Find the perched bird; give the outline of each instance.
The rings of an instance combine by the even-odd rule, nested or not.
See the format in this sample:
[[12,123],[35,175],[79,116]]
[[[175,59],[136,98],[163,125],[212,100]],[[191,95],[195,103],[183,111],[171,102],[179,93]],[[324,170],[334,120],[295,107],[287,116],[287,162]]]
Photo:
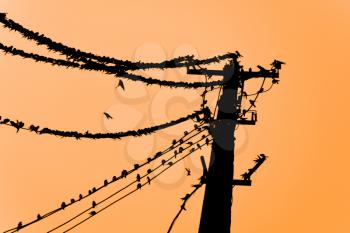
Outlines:
[[201,149],[201,146],[198,142],[197,144],[197,148],[200,149]]
[[242,57],[242,55],[237,51],[235,51],[235,52],[237,56],[238,57]]
[[287,64],[281,61],[275,60],[270,64],[270,65],[276,69],[281,69],[281,66],[285,64]]
[[7,14],[8,13],[0,13],[0,18],[6,18]]
[[193,144],[193,142],[190,141],[186,143],[189,145],[190,146],[194,145]]
[[138,183],[137,185],[137,189],[141,189],[142,186],[141,183]]
[[166,162],[167,161],[163,159],[161,162],[163,166]]
[[255,102],[254,100],[249,100],[249,103],[254,107],[256,107]]
[[245,173],[244,173],[241,175],[244,180],[250,180],[250,176],[247,172]]
[[183,139],[180,139],[179,142],[181,144],[184,142]]
[[148,169],[147,172],[149,175],[152,171],[152,169]]
[[38,221],[39,220],[43,219],[42,218],[42,217],[39,213],[37,216]]
[[113,182],[117,181],[117,177],[115,176],[113,176],[112,180]]
[[259,93],[263,93],[264,92],[264,88],[259,88],[261,89],[257,92]]
[[20,230],[23,226],[22,222],[19,222],[17,226],[17,230]]
[[95,208],[97,205],[95,201],[93,201],[92,204],[92,208]]
[[195,148],[191,148],[190,153],[193,153],[195,150]]
[[259,65],[257,67],[259,68],[261,72],[267,72],[267,70],[263,67]]
[[123,170],[121,173],[121,178],[126,178],[128,174],[128,171],[127,170]]
[[176,149],[174,152],[174,158],[176,158],[178,153]]
[[93,193],[97,191],[95,187],[93,187],[92,191]]
[[279,80],[277,79],[272,79],[272,84],[278,84],[279,82]]
[[172,141],[172,145],[175,145],[177,141],[175,139]]
[[188,200],[189,196],[190,198],[190,194],[186,194],[185,197],[181,198],[181,199],[185,201]]
[[92,193],[92,191],[90,189],[88,192],[88,195],[91,195]]
[[106,180],[104,180],[104,186],[107,186],[108,185],[108,181]]
[[169,164],[167,165],[172,166],[173,164],[173,162],[171,161],[167,163]]
[[109,113],[105,112],[104,113],[104,114],[107,120],[108,119],[113,119],[113,118]]
[[147,162],[149,163],[152,162],[153,159],[151,158],[147,158]]
[[185,136],[189,134],[188,131],[184,131],[184,134]]
[[39,126],[30,125],[29,130],[37,133],[39,129]]
[[97,214],[96,211],[91,211],[90,214],[92,216],[96,215]]
[[136,178],[137,182],[140,182],[141,178],[140,174],[137,174]]
[[147,181],[149,185],[151,184],[151,180],[148,176],[147,178]]
[[185,168],[186,172],[187,172],[187,176],[190,176],[191,174],[191,170],[187,168]]
[[209,145],[209,139],[207,137],[205,141],[206,145]]
[[81,200],[83,198],[82,194],[79,194],[79,200]]
[[125,87],[123,82],[121,81],[123,80],[119,80],[118,85],[117,84],[116,88],[121,87],[124,91],[125,89]]
[[72,198],[71,201],[72,204],[75,203],[75,199]]
[[62,202],[61,205],[62,210],[64,210],[66,206],[66,203],[64,202]]

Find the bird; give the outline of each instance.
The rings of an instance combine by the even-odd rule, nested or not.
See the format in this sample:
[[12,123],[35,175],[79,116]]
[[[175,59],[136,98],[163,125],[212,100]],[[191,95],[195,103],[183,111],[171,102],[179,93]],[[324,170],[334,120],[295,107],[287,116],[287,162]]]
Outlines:
[[149,163],[152,162],[153,159],[151,158],[147,158],[147,162]]
[[79,194],[79,200],[81,200],[83,198],[82,194]]
[[95,208],[97,205],[95,201],[93,201],[92,204],[92,208]]
[[264,88],[259,88],[261,89],[257,92],[259,93],[263,93],[264,92]]
[[277,79],[272,79],[272,84],[278,84],[279,82],[279,80]]
[[274,60],[270,65],[276,69],[281,69],[281,66],[287,63],[285,63],[285,62],[277,60]]
[[254,100],[249,100],[249,103],[254,107],[256,107],[255,102]]
[[117,181],[117,177],[115,176],[113,176],[112,180],[113,182]]
[[259,68],[261,72],[266,72],[267,70],[263,67],[259,65],[257,67]]
[[93,187],[92,191],[93,193],[97,191],[95,187]]
[[141,183],[138,183],[137,185],[137,189],[141,189],[142,186]]
[[198,142],[197,144],[197,148],[201,149],[201,146]]
[[173,162],[171,161],[167,163],[169,164],[167,165],[172,166],[173,164]]
[[147,178],[147,181],[149,185],[151,184],[151,180],[148,176]]
[[178,153],[176,149],[174,152],[174,157],[175,159]]
[[237,56],[238,57],[242,57],[242,55],[237,51],[235,51],[235,52]]
[[72,198],[71,201],[72,205],[75,201],[75,199]]
[[39,220],[43,219],[42,218],[42,217],[39,213],[37,216],[38,221]]
[[140,182],[141,178],[140,174],[137,174],[136,178],[137,182]]
[[66,203],[64,202],[62,202],[61,205],[62,210],[64,210],[66,206]]
[[2,19],[6,18],[7,14],[8,13],[0,13],[0,18],[4,18]]
[[166,162],[164,159],[163,159],[161,162],[163,166]]
[[141,166],[138,164],[134,164],[134,168],[135,170],[139,168]]
[[152,169],[148,169],[147,172],[149,175],[152,171]]
[[191,148],[190,153],[193,153],[195,150],[195,148]]
[[126,178],[128,174],[128,171],[127,170],[123,170],[121,173],[121,178],[124,178],[122,177]]
[[19,222],[17,226],[17,230],[20,230],[23,226],[22,222]]
[[187,176],[190,176],[191,174],[191,170],[187,168],[185,168],[186,172],[187,172]]
[[104,186],[107,186],[108,185],[108,181],[106,180],[104,180]]
[[88,192],[88,195],[91,195],[92,193],[92,191],[90,189]]
[[250,176],[247,172],[245,173],[244,173],[241,175],[244,180],[250,180]]
[[104,113],[104,114],[107,120],[108,119],[113,119],[113,118],[109,113],[105,112]]
[[206,145],[209,145],[209,139],[207,137],[205,141]]
[[96,215],[98,213],[95,211],[91,211],[90,214],[92,216]]
[[125,87],[123,82],[121,81],[123,80],[119,80],[118,85],[117,84],[116,88],[121,87],[124,91],[125,89]]
[[29,130],[37,133],[39,129],[39,126],[30,125]]
[[175,145],[177,141],[175,139],[172,141],[172,145]]
[[191,194],[186,194],[185,197],[181,198],[181,199],[185,201],[189,199],[190,195]]
[[179,153],[182,153],[184,149],[181,147],[179,147]]
[[193,142],[190,141],[186,143],[189,145],[190,146],[194,145],[193,144]]

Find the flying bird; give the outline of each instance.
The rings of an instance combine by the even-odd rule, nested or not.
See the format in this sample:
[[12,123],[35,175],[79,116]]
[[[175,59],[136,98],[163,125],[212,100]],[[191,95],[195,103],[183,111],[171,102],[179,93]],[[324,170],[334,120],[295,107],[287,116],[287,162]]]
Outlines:
[[191,170],[187,168],[185,168],[186,172],[187,172],[187,176],[190,176],[191,174]]
[[255,102],[254,100],[249,100],[250,104],[254,107],[256,107]]
[[121,81],[123,80],[119,80],[118,85],[117,84],[116,88],[121,87],[124,91],[125,89],[125,87],[123,82]]
[[109,113],[105,112],[104,113],[104,114],[107,120],[108,119],[113,119],[113,118]]

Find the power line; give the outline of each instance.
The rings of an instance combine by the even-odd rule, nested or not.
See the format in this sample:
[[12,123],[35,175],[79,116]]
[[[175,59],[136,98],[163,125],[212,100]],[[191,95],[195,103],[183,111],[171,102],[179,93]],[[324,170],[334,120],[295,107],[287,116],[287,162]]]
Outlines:
[[[173,141],[172,145],[162,151],[158,152],[152,157],[148,157],[146,161],[140,164],[135,164],[133,169],[127,170],[123,170],[120,176],[113,176],[112,181],[105,180],[103,185],[99,187],[90,189],[88,194],[84,195],[80,194],[78,199],[71,199],[71,203],[65,203],[64,207],[60,206],[60,207],[42,215],[37,215],[41,217],[24,224],[22,224],[21,229],[29,226],[37,222],[41,221],[50,216],[71,206],[96,193],[102,189],[107,187],[109,184],[114,183],[123,178],[125,178],[134,172],[138,170],[148,164],[149,164],[159,158],[173,150],[179,147],[191,139],[209,129],[205,126],[202,125],[206,124],[203,122],[198,125],[194,127],[195,128],[188,132],[185,131],[184,136],[177,140],[178,141]],[[4,233],[14,231],[12,230],[17,230],[18,227],[14,227],[4,232]],[[178,151],[175,151],[173,157],[176,157]],[[182,148],[181,151],[188,149],[186,148]],[[194,131],[196,134],[191,135]],[[150,174],[149,170],[148,171]]]
[[25,52],[25,51],[15,48],[12,46],[7,46],[0,42],[0,49],[6,54],[8,53],[14,56],[19,56],[27,59],[31,59],[37,62],[41,62],[50,64],[56,66],[61,66],[69,68],[77,68],[82,70],[95,71],[103,72],[107,74],[114,75],[118,78],[123,78],[134,81],[140,81],[145,83],[148,85],[153,85],[166,86],[176,88],[199,88],[215,86],[219,86],[223,85],[223,81],[201,82],[181,82],[162,80],[156,79],[149,77],[145,77],[141,75],[133,74],[126,72],[123,68],[115,66],[110,66],[95,62],[89,61],[86,63],[81,63],[48,57],[37,54]]
[[[112,202],[98,211],[96,211],[88,217],[66,230],[63,232],[67,232],[75,228],[93,217],[125,198],[130,195],[136,192],[137,190],[146,185],[149,184],[149,181],[139,185],[136,189],[134,189],[120,198]],[[179,162],[187,157],[194,152],[200,148],[194,148],[194,150],[187,154],[183,157],[177,160],[171,165],[167,167],[150,179],[151,180],[153,180],[159,176],[167,170],[172,167]],[[64,223],[59,226],[59,228],[61,227],[72,221],[72,219],[76,219],[76,217],[73,217],[73,218]],[[80,216],[88,211],[92,209],[92,207],[88,209],[75,216]],[[112,195],[103,200],[98,203],[95,204],[100,204],[114,195],[113,193]],[[211,144],[212,140],[208,140],[210,141],[205,143],[201,146],[203,146]],[[46,233],[49,233],[53,231],[53,230],[51,230]],[[54,230],[59,229],[58,228],[58,227],[54,228]],[[162,165],[161,165],[157,167],[162,167]]]
[[169,122],[154,126],[136,130],[131,130],[123,132],[111,133],[91,133],[87,131],[83,133],[75,131],[65,131],[47,128],[39,127],[41,126],[30,125],[29,127],[25,127],[26,124],[21,121],[16,121],[6,118],[1,121],[2,117],[0,115],[0,125],[6,125],[17,129],[17,133],[20,129],[28,131],[33,132],[39,135],[47,134],[62,137],[67,137],[79,139],[83,138],[94,139],[118,139],[129,136],[133,136],[136,137],[153,133],[160,130],[179,124],[186,121],[190,119],[194,119],[199,117],[199,115],[204,114],[204,119],[208,113],[208,109],[202,109],[184,117]]
[[13,30],[21,34],[26,39],[35,41],[39,45],[44,45],[51,51],[57,52],[65,56],[69,59],[76,61],[87,62],[92,59],[100,63],[104,64],[111,63],[121,67],[125,70],[153,69],[155,68],[160,69],[171,68],[188,67],[196,65],[203,65],[228,59],[234,59],[238,57],[237,53],[229,53],[222,55],[202,60],[194,59],[193,56],[184,56],[156,63],[132,62],[133,61],[122,60],[110,57],[97,55],[74,48],[55,41],[38,32],[35,32],[22,26],[22,25],[8,18],[5,13],[0,13],[0,21],[3,25],[5,27],[11,30]]

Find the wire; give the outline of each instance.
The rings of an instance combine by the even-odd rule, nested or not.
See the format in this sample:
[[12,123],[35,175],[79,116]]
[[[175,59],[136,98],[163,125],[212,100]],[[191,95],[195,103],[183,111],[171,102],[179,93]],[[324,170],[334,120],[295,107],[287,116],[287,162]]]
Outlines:
[[173,220],[170,225],[168,230],[167,233],[170,233],[176,221],[179,217],[181,213],[185,210],[186,210],[185,206],[188,200],[204,185],[205,181],[205,179],[203,175],[201,178],[200,176],[200,182],[198,184],[192,185],[195,188],[191,193],[187,194],[186,195],[183,199],[182,197],[183,202],[178,212],[175,216]]
[[[140,187],[137,187],[137,188],[133,190],[125,195],[109,204],[100,210],[96,212],[77,224],[65,231],[63,232],[67,232],[73,229],[94,216],[103,211],[111,206],[116,203],[140,189]],[[156,178],[170,168],[187,157],[191,154],[195,152],[196,150],[201,149],[201,147],[205,145],[209,145],[212,140],[209,140],[203,144],[198,148],[194,148],[187,154],[181,158],[180,158],[164,169],[156,175],[154,177],[150,178],[150,181]],[[94,208],[91,207],[87,209],[86,209],[60,225],[48,231],[47,233],[53,232],[53,231],[58,229],[79,217],[90,210]],[[117,194],[129,187],[137,182],[137,180],[135,180],[124,187],[97,203],[96,202],[96,206],[97,206],[108,200]],[[162,163],[154,169],[153,168],[152,173],[165,165]],[[205,139],[211,135],[208,135],[204,138],[202,138],[195,143],[197,143]],[[150,182],[148,181],[142,184],[141,183],[141,187],[145,186]],[[145,174],[140,178],[142,179],[149,176],[149,174]],[[168,162],[175,157],[171,156],[166,162]],[[188,148],[191,147],[190,145]]]
[[157,63],[131,62],[132,61],[122,60],[105,56],[101,56],[86,52],[70,47],[58,42],[56,42],[42,34],[31,30],[24,27],[18,23],[10,19],[8,19],[5,13],[0,13],[0,21],[3,25],[5,27],[11,30],[13,30],[21,34],[26,39],[35,41],[39,45],[45,45],[48,49],[48,50],[60,53],[61,55],[65,55],[68,59],[72,59],[76,61],[88,62],[90,58],[91,59],[104,64],[109,63],[119,66],[123,67],[124,70],[129,70],[152,69],[156,68],[160,69],[171,68],[186,67],[203,64],[209,64],[215,62],[219,62],[226,59],[237,59],[238,57],[237,53],[229,53],[222,55],[202,60],[194,59],[193,56],[184,56],[161,62]]
[[[186,121],[190,119],[198,118],[199,114],[206,114],[207,109],[202,109],[204,110],[196,111],[191,114],[172,121],[155,126],[150,127],[136,130],[131,130],[123,132],[109,133],[91,133],[87,131],[83,133],[75,131],[65,131],[47,128],[43,128],[39,126],[30,125],[29,127],[25,127],[25,123],[20,121],[16,121],[6,118],[0,122],[0,125],[6,125],[17,129],[17,133],[20,129],[28,131],[33,132],[39,135],[47,134],[52,135],[59,136],[63,138],[67,137],[79,139],[83,138],[94,139],[119,139],[125,137],[132,136],[136,137],[153,133],[160,130],[179,124]],[[0,120],[3,118],[0,115]]]
[[166,86],[176,88],[199,88],[215,86],[220,86],[225,83],[222,81],[214,81],[206,83],[204,82],[178,82],[174,81],[160,80],[135,74],[128,73],[120,67],[114,66],[109,66],[91,61],[83,64],[76,62],[59,59],[56,59],[32,53],[28,53],[22,50],[15,48],[12,46],[7,46],[1,43],[0,44],[0,49],[6,54],[8,53],[14,56],[19,56],[27,59],[31,59],[37,62],[42,62],[47,63],[53,65],[61,66],[69,68],[77,68],[81,70],[96,71],[103,72],[107,74],[114,75],[118,78],[123,78],[134,81],[140,81],[145,83],[149,85],[153,85]]

